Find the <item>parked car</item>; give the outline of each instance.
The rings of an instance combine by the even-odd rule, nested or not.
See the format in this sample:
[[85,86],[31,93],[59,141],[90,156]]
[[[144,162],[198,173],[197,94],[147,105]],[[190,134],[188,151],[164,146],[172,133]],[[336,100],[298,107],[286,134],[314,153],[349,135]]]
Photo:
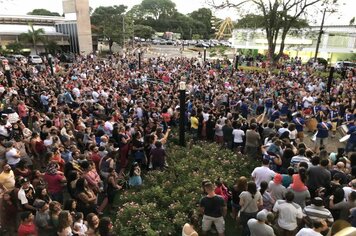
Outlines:
[[158,44],[162,45],[166,45],[166,43],[167,41],[163,39],[159,41],[161,42]]
[[59,58],[61,62],[69,63],[73,63],[75,59],[73,54],[68,53],[64,53],[60,55],[60,58]]
[[200,42],[195,45],[196,47],[205,48],[209,48],[210,46],[210,45],[204,42]]
[[335,69],[339,72],[344,71],[342,70],[352,69],[356,67],[356,64],[352,62],[348,61],[337,61],[335,64]]
[[167,40],[166,43],[166,45],[174,45],[174,41],[170,40]]
[[160,44],[161,40],[159,39],[154,39],[153,41],[152,39],[152,44],[156,45]]
[[32,64],[42,64],[43,62],[42,58],[40,56],[36,55],[30,55],[28,58],[28,62]]
[[[322,65],[326,68],[328,64],[327,60],[323,58],[317,58],[317,63],[320,65]],[[313,66],[314,64],[314,58],[310,58],[307,63],[308,65],[309,66]]]
[[19,55],[9,55],[7,58],[9,62],[9,64],[15,64],[16,62],[20,62],[24,64],[27,64],[27,60],[26,57],[23,56],[23,55],[17,54]]
[[5,63],[8,63],[8,59],[6,57],[2,56],[0,56],[0,65],[3,66],[5,61]]

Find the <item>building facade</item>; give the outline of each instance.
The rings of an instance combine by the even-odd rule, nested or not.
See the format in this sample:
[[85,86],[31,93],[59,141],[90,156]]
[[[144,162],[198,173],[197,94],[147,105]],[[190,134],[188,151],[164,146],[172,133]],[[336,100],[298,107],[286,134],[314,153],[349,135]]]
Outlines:
[[[320,44],[318,56],[327,59],[331,63],[341,60],[356,60],[356,26],[324,26]],[[311,27],[299,30],[291,30],[290,33],[285,40],[285,46],[284,53],[292,57],[301,57],[302,61],[306,61],[310,58],[314,57],[315,53],[320,26],[313,26]],[[267,52],[268,46],[265,31],[264,29],[235,29],[233,32],[231,41],[234,48],[239,49],[246,49],[258,51],[259,53],[264,54]],[[276,50],[280,50],[278,42],[282,40],[277,40],[277,45]]]
[[[63,21],[64,19],[63,17],[43,16],[32,16],[27,15],[25,16],[0,16],[0,44],[1,48],[6,49],[7,44],[14,42],[20,42],[20,36],[23,33],[27,33],[30,29],[30,24],[32,24],[35,31],[41,28],[45,31],[43,35],[44,40],[38,41],[37,46],[38,52],[42,52],[46,51],[46,42],[54,41],[60,47],[65,47],[69,46],[69,35],[57,31],[55,26],[56,22]],[[21,42],[25,46],[24,50],[31,53],[35,53],[30,42],[25,42]]]

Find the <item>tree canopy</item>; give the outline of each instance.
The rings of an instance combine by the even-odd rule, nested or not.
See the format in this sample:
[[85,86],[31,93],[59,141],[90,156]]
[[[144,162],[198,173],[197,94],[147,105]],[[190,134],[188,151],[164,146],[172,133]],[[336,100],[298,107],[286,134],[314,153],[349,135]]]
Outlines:
[[160,19],[162,17],[168,17],[173,15],[176,11],[176,5],[170,0],[144,0],[141,2],[141,6],[146,15],[150,16],[156,20]]
[[91,23],[96,27],[92,27],[93,32],[98,34],[105,39],[108,40],[109,44],[110,51],[113,44],[115,42],[119,44],[123,43],[124,38],[131,32],[132,28],[133,27],[129,28],[131,20],[125,18],[125,12],[128,6],[120,5],[113,5],[115,6],[104,7],[102,6],[95,9],[91,16]]
[[27,15],[35,15],[50,16],[60,16],[60,14],[56,12],[52,12],[46,9],[39,8],[41,9],[35,9],[30,12],[27,13]]

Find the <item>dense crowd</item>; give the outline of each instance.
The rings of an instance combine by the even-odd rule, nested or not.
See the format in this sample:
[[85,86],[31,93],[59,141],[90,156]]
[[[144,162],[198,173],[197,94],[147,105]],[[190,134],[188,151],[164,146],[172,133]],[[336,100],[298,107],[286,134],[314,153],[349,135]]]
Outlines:
[[[146,58],[139,69],[137,55],[111,56],[107,59],[97,58],[94,54],[84,57],[78,56],[75,63],[65,66],[56,64],[53,77],[49,65],[43,68],[29,65],[21,65],[12,68],[10,81],[1,73],[0,97],[1,103],[0,136],[0,152],[1,230],[6,235],[98,235],[102,236],[115,235],[111,219],[102,215],[104,211],[115,210],[115,198],[119,190],[131,187],[138,187],[144,183],[142,173],[151,170],[164,170],[170,164],[166,157],[166,144],[172,127],[178,126],[180,115],[178,82],[186,81],[187,95],[184,120],[188,131],[194,136],[194,144],[201,145],[197,140],[217,143],[223,147],[262,162],[262,167],[257,167],[248,177],[239,177],[233,186],[220,180],[203,182],[203,188],[207,196],[201,200],[203,234],[208,233],[213,222],[219,235],[224,235],[224,220],[227,205],[232,208],[232,216],[242,226],[243,235],[294,235],[301,229],[297,235],[315,235],[342,220],[356,226],[348,217],[356,215],[356,183],[354,179],[356,174],[356,118],[355,75],[350,71],[347,78],[334,83],[328,93],[326,81],[309,73],[302,65],[289,72],[282,71],[278,74],[233,70],[221,61],[203,62],[195,58]],[[338,130],[344,134],[351,134],[344,147],[337,149],[333,147],[339,141],[335,136]],[[314,146],[309,147],[303,142],[306,127],[315,134]],[[182,235],[196,235],[193,224],[185,224]]]

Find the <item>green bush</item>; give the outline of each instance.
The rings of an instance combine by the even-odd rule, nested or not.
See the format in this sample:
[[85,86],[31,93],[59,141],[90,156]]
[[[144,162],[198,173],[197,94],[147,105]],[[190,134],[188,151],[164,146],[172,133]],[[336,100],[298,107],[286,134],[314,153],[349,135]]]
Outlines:
[[192,210],[197,209],[197,205],[202,195],[201,183],[203,179],[209,179],[213,181],[219,177],[231,185],[240,175],[249,176],[256,163],[250,161],[244,156],[235,154],[228,150],[220,150],[220,147],[215,144],[204,143],[204,146],[194,146],[190,149],[181,147],[174,144],[169,145],[167,157],[169,166],[164,172],[156,171],[151,171],[143,176],[144,185],[139,189],[131,189],[120,194],[117,200],[120,207],[116,216],[116,230],[120,236],[131,235],[179,235],[183,226],[188,220],[188,213]]
[[[258,72],[260,73],[265,72],[266,72],[270,69],[265,68],[249,66],[239,66],[239,70],[240,69],[247,72]],[[320,77],[325,79],[329,77],[329,72],[318,71],[314,71],[312,74],[312,76]],[[334,72],[333,76],[335,80],[336,79],[340,79],[341,78],[341,74]],[[279,74],[281,70],[277,69],[271,69],[272,74]],[[286,70],[282,71],[286,74],[290,73]]]

